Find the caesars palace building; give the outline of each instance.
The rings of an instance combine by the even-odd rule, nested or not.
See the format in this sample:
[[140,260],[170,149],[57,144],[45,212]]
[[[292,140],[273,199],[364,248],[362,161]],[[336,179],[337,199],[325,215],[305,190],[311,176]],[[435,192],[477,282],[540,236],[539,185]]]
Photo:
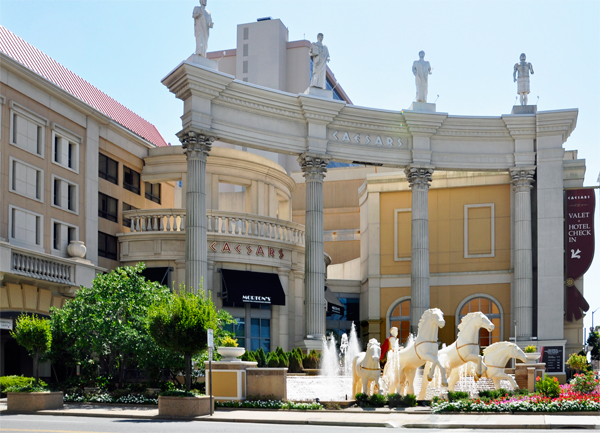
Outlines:
[[[288,30],[279,19],[265,19],[237,26],[237,48],[192,56],[175,67],[161,82],[183,103],[181,146],[168,146],[156,128],[6,29],[0,26],[0,269],[2,337],[1,374],[28,374],[25,355],[8,333],[21,311],[48,316],[50,306],[59,307],[97,274],[120,266],[146,262],[145,276],[169,286],[209,290],[218,306],[226,309],[238,320],[234,330],[245,348],[320,348],[323,334],[347,332],[354,321],[362,341],[386,339],[389,327],[397,326],[404,342],[426,308],[441,308],[447,324],[439,333],[441,343],[453,343],[461,317],[472,311],[483,311],[496,326],[494,332],[481,331],[481,346],[516,337],[519,345],[534,344],[560,358],[551,372],[563,376],[565,356],[583,348],[583,279],[579,274],[565,287],[565,196],[584,183],[585,161],[563,146],[576,126],[578,110],[537,111],[535,106],[518,106],[496,117],[454,116],[436,111],[435,104],[415,103],[402,112],[355,106],[327,68],[327,89],[310,88],[312,66],[310,41],[288,41]],[[8,358],[7,351],[20,352],[21,361]]]

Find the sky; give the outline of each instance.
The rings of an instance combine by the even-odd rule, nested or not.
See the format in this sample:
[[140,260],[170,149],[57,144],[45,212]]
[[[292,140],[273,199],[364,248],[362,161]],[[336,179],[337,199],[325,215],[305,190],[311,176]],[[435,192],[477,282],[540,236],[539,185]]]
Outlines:
[[[411,67],[422,49],[434,70],[429,79],[429,102],[436,101],[438,111],[452,115],[497,116],[509,113],[515,102],[517,86],[512,77],[513,67],[521,53],[525,53],[535,72],[531,79],[530,105],[537,103],[539,111],[577,108],[579,112],[576,128],[564,146],[566,150],[577,149],[579,158],[586,158],[585,186],[597,186],[600,172],[600,0],[533,0],[439,1],[369,0],[207,0],[214,23],[207,49],[213,51],[236,48],[236,26],[263,17],[280,18],[289,30],[289,40],[316,40],[317,33],[322,32],[331,57],[330,68],[355,105],[400,111],[409,107],[416,94]],[[0,23],[92,84],[155,125],[168,143],[179,144],[175,135],[181,128],[182,102],[176,99],[160,81],[195,50],[192,11],[198,0],[104,0],[54,1],[0,0]],[[591,311],[600,308],[600,256],[600,252],[586,276],[585,295],[591,307],[584,323],[591,327]],[[596,210],[596,226],[600,231],[600,210]],[[599,309],[593,322],[600,324]]]

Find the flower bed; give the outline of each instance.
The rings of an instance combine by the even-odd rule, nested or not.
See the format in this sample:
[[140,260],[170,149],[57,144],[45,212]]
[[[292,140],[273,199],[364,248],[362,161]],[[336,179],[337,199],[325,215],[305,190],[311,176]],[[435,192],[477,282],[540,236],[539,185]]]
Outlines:
[[453,401],[437,400],[433,401],[431,407],[433,413],[446,412],[581,412],[600,411],[600,382],[594,373],[586,373],[575,377],[570,384],[559,386],[555,378],[546,377],[542,380],[538,379],[536,385],[537,393],[529,395],[511,395],[507,394],[493,399],[484,398],[470,399],[462,399]]
[[323,406],[318,403],[302,403],[286,402],[278,400],[256,401],[251,401],[247,400],[245,401],[231,401],[215,402],[215,407],[232,408],[247,408],[287,410],[322,410]]
[[80,394],[72,393],[64,395],[64,402],[106,403],[121,404],[135,404],[158,405],[158,398],[154,398],[148,397],[142,394],[133,393],[115,398],[108,393],[88,394]]

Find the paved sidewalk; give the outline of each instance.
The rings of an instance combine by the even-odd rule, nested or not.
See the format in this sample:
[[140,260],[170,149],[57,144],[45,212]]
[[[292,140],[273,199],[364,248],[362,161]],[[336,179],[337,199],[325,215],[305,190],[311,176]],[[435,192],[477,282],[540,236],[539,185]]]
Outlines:
[[[218,409],[213,416],[204,416],[193,418],[197,422],[235,422],[285,424],[337,425],[346,426],[379,427],[432,428],[512,429],[519,430],[541,428],[550,429],[567,428],[600,429],[600,417],[597,413],[586,415],[581,413],[564,415],[556,414],[432,414],[425,408],[416,408],[400,411],[381,409],[372,410],[352,409],[333,411],[288,411],[237,409]],[[64,409],[39,411],[35,414],[43,415],[154,419],[161,419],[156,406],[109,405],[91,404],[65,404]],[[7,415],[6,400],[0,402],[0,415]]]

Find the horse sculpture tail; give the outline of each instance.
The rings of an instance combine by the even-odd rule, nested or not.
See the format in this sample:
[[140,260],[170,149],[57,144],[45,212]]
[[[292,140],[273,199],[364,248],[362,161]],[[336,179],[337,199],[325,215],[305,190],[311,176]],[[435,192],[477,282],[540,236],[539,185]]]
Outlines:
[[356,356],[355,356],[352,362],[353,371],[352,390],[352,395],[353,399],[354,397],[357,392],[357,384],[362,382],[359,381],[361,380],[357,370],[358,370],[359,366],[357,360],[358,362],[359,355],[358,355]]

